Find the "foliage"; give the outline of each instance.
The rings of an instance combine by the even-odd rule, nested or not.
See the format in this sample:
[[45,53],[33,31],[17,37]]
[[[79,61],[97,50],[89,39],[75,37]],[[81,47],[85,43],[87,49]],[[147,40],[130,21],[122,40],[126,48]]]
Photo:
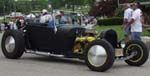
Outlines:
[[[7,18],[6,17],[5,22],[9,22],[11,20]],[[4,19],[0,19],[0,24],[4,22]]]
[[138,1],[141,2],[145,2],[150,0],[127,0],[130,2]]
[[[35,11],[35,10],[38,11],[36,10],[41,11],[42,9],[46,9],[48,8],[48,4],[51,3],[53,8],[55,9],[59,9],[60,8],[65,7],[65,5],[69,5],[68,6],[67,10],[69,8],[73,8],[73,5],[80,6],[84,6],[88,5],[93,6],[95,1],[96,0],[18,0],[17,2],[14,0],[0,0],[0,8],[1,12],[0,10],[0,15],[4,15],[3,14],[5,11],[5,14],[9,14],[10,12],[15,11],[15,10],[20,12],[27,13],[31,12],[32,10]],[[150,1],[148,0],[138,0],[141,1]],[[4,6],[5,6],[5,10],[4,10]],[[132,1],[134,0],[129,0]]]
[[124,10],[123,10],[122,6],[118,6],[118,8],[116,8],[115,12],[115,16],[118,17],[123,17]]
[[[11,0],[0,0],[0,11],[1,9],[0,14],[4,13],[6,14],[10,14],[8,13],[16,11],[19,12],[28,13],[32,11],[33,10],[41,10],[45,8],[46,10],[48,7],[48,0],[17,0],[19,1]],[[5,5],[5,10],[4,8]]]
[[[81,6],[86,5],[93,5],[94,1],[95,0],[17,0],[19,1],[11,0],[0,0],[0,14],[4,13],[4,12],[8,14],[9,13],[16,10],[17,11],[25,13],[29,12],[33,10],[33,11],[38,10],[42,11],[40,10],[44,9],[48,9],[48,4],[51,4],[53,8],[54,9],[58,9],[64,7],[65,7],[66,3],[68,6],[68,8],[72,8],[74,4],[75,5],[78,6],[83,5]],[[5,12],[4,9],[4,4],[6,8],[5,7]]]
[[115,17],[113,18],[102,19],[98,19],[98,25],[106,25],[104,26],[111,25],[121,25],[123,22],[123,18],[119,17]]
[[[123,39],[124,36],[122,26],[120,25],[112,25],[108,26],[97,26],[96,29],[98,32],[101,32],[108,29],[112,29],[116,31],[118,35],[119,40]],[[150,36],[150,32],[149,32],[146,30],[145,29],[142,33],[142,36]]]

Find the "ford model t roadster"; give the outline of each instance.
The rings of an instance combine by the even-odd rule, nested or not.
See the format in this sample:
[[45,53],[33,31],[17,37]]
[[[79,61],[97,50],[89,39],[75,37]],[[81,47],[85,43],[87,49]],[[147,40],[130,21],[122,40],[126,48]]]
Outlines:
[[39,54],[45,53],[48,55],[53,55],[51,54],[58,55],[62,55],[67,58],[79,58],[85,60],[85,62],[90,69],[94,71],[98,71],[103,72],[109,69],[113,64],[115,60],[123,60],[128,64],[134,66],[140,66],[144,64],[147,60],[149,55],[149,53],[146,47],[143,42],[135,40],[131,41],[127,42],[129,43],[123,44],[122,42],[118,42],[117,35],[115,31],[110,29],[102,32],[100,34],[96,34],[95,31],[86,29],[86,28],[79,26],[73,26],[69,25],[59,26],[58,25],[57,30],[53,28],[48,27],[47,24],[35,23],[31,23],[27,25],[22,29],[20,30],[6,30],[3,35],[2,40],[2,51],[4,55],[8,58],[12,59],[16,59],[20,58],[23,54],[25,52]]

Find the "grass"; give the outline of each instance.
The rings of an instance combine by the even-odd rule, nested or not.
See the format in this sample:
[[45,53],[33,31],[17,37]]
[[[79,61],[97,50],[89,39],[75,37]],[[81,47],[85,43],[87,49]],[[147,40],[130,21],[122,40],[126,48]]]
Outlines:
[[[6,18],[5,22],[9,22],[11,20],[7,18]],[[0,19],[0,23],[3,23],[4,21],[4,19]]]
[[0,23],[3,23],[3,19],[0,19]]
[[[122,25],[115,25],[111,26],[97,26],[96,29],[98,32],[101,32],[108,29],[112,29],[116,31],[118,35],[119,40],[120,39],[123,39],[124,36],[122,27],[120,26]],[[143,36],[150,36],[150,32],[146,31],[148,30],[143,30],[142,35]]]

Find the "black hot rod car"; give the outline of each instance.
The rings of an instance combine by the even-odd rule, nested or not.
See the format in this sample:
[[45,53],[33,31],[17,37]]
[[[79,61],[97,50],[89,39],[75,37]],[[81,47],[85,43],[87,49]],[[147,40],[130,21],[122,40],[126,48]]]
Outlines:
[[17,59],[21,57],[22,56],[24,52],[28,52],[38,54],[42,54],[38,52],[42,52],[48,54],[46,55],[51,55],[53,54],[58,55],[62,55],[67,58],[79,58],[85,60],[85,62],[90,69],[94,71],[98,71],[103,72],[109,69],[113,64],[115,60],[125,60],[126,63],[133,66],[140,66],[144,64],[147,60],[149,55],[149,53],[146,47],[142,41],[133,40],[128,42],[129,43],[123,44],[122,42],[118,42],[117,33],[113,30],[110,29],[102,32],[100,34],[96,34],[95,31],[87,29],[83,27],[79,26],[73,26],[69,25],[59,26],[58,25],[57,30],[53,28],[48,27],[47,24],[35,23],[31,23],[29,24],[28,24],[23,28],[19,30],[6,30],[3,35],[1,44],[2,46],[2,51],[4,55],[8,58],[13,59]]

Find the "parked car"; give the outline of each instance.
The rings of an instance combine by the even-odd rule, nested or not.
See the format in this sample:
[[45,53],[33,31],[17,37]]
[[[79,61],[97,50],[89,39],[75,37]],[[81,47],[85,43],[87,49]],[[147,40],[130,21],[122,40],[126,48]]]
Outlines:
[[19,17],[25,17],[23,16],[25,15],[20,12],[12,12],[8,15],[6,15],[6,18],[10,18]]

